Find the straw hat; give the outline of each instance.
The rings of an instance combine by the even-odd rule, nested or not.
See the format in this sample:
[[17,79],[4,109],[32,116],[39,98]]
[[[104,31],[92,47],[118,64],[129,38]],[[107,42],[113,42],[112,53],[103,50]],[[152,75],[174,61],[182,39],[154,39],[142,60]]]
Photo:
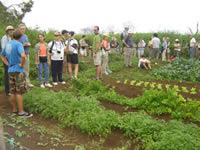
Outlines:
[[7,26],[5,31],[7,32],[9,30],[14,30],[14,27],[12,26]]

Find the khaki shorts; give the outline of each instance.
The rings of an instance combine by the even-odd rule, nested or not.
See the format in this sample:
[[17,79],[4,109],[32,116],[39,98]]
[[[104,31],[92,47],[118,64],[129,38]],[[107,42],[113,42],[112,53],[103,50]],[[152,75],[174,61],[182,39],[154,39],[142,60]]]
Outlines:
[[152,55],[154,58],[159,57],[160,53],[160,49],[158,48],[153,48],[152,51]]
[[85,49],[80,49],[80,54],[83,56],[87,56],[87,50]]
[[11,94],[22,94],[27,92],[25,77],[25,73],[23,72],[17,72],[13,73],[9,73],[9,78],[10,90]]
[[[98,51],[100,52],[97,52],[96,57],[94,57],[94,64],[94,65],[98,66],[96,65],[101,65],[102,63],[102,51]],[[94,56],[94,54],[92,55]]]
[[167,53],[170,53],[170,48],[167,48]]

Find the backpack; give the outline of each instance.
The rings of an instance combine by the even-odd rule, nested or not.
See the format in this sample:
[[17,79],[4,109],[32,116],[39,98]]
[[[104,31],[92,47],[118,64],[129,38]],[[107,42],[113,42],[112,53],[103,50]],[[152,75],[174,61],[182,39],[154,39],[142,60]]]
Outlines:
[[54,39],[52,42],[51,48],[50,46],[50,51],[48,52],[52,53],[52,50],[55,43]]

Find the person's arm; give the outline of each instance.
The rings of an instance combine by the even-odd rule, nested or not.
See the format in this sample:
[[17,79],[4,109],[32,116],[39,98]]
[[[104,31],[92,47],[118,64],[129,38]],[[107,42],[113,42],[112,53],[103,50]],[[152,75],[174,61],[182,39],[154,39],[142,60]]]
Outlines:
[[104,46],[107,51],[111,49],[106,45],[109,43],[105,42],[104,41]]
[[125,46],[128,47],[130,46],[126,43],[124,39],[122,41]]
[[38,63],[38,49],[36,44],[35,49],[36,49],[35,52],[35,65],[39,64]]
[[51,59],[50,58],[51,54],[49,52],[50,49],[48,45],[47,46],[47,56],[48,62],[47,62],[50,67],[51,61],[50,62]]
[[25,53],[23,51],[21,54],[21,64],[18,65],[22,68],[24,68],[25,58]]
[[7,41],[8,42],[6,38],[5,39],[5,35],[1,40],[1,48],[4,49],[6,45]]
[[9,64],[6,58],[6,56],[0,55],[1,59],[2,60],[4,64],[8,66]]
[[26,36],[23,42],[23,46],[26,47],[30,47],[31,45],[29,41],[27,36]]

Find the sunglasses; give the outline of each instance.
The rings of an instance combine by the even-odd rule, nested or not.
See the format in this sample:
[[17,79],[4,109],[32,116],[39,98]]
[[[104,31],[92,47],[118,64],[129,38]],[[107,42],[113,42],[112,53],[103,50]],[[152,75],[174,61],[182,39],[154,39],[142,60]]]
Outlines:
[[97,30],[94,30],[95,33]]
[[54,35],[57,36],[61,36],[59,35]]

